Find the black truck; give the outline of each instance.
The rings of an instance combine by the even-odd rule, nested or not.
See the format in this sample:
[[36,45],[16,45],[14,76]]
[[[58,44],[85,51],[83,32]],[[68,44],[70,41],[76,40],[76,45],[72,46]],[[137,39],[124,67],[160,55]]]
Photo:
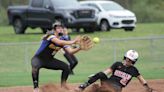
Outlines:
[[85,29],[84,30],[84,32],[94,32],[96,25],[96,21],[95,10],[91,7],[81,6],[77,0],[30,0],[29,3],[29,5],[25,6],[9,6],[7,11],[9,22],[9,24],[13,25],[15,33],[18,34],[24,34],[27,27],[35,28],[39,27],[42,29],[43,33],[46,33],[46,31],[51,29],[52,25],[55,21],[60,21],[68,28],[70,28],[78,30],[81,28]]

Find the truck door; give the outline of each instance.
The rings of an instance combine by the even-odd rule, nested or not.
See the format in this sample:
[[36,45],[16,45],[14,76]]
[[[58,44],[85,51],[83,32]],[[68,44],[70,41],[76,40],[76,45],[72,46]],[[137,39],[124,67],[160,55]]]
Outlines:
[[28,20],[27,18],[29,26],[36,27],[45,27],[43,28],[51,26],[51,20],[49,18],[50,15],[48,14],[51,13],[49,9],[44,8],[44,2],[46,1],[50,1],[48,0],[32,0],[30,5],[28,9],[28,14],[27,12]]

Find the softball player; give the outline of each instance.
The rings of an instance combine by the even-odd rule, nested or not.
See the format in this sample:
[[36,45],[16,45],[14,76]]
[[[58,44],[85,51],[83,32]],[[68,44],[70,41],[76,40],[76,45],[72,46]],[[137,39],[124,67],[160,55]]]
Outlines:
[[[106,69],[106,70],[93,75],[93,76],[90,77],[88,81],[83,84],[82,84],[75,90],[77,91],[81,91],[83,90],[91,84],[98,80],[99,78],[101,81],[101,83],[102,85],[107,84],[109,89],[107,90],[109,90],[110,88],[111,92],[121,92],[122,90],[122,88],[126,87],[133,77],[136,77],[141,83],[145,88],[147,91],[148,92],[152,92],[152,88],[149,87],[146,81],[139,72],[137,68],[134,65],[137,61],[139,55],[138,54],[135,50],[129,50],[129,52],[128,50],[124,56],[123,62],[116,62],[110,67]],[[109,74],[111,74],[111,76],[109,77],[106,76]]]
[[[81,50],[76,47],[72,47],[77,51],[75,52],[76,51],[71,51],[72,49],[71,50],[72,46],[68,45],[66,45],[65,47],[64,45],[63,51],[64,49],[63,53],[65,58],[66,58],[69,63],[69,65],[71,70],[70,74],[74,74],[73,70],[78,63],[78,61],[74,54],[78,52],[79,51]],[[71,40],[70,35],[69,37],[68,32],[66,28],[64,28],[64,33],[62,37],[59,39],[63,40],[67,40],[67,41]],[[76,50],[77,49],[79,50]]]
[[[70,72],[70,69],[68,65],[60,60],[59,60],[55,58],[54,57],[57,52],[66,45],[70,45],[76,43],[79,39],[79,37],[77,37],[73,40],[68,41],[60,40],[60,38],[63,34],[63,25],[61,23],[57,22],[53,24],[53,28],[54,34],[47,34],[43,37],[42,42],[39,49],[38,50],[34,56],[33,56],[31,64],[32,66],[32,75],[34,90],[34,92],[39,92],[39,72],[40,68],[43,68],[57,70],[62,70],[61,79],[61,86],[67,88],[66,83],[68,77]],[[73,53],[79,50],[81,48],[71,49],[72,53]]]

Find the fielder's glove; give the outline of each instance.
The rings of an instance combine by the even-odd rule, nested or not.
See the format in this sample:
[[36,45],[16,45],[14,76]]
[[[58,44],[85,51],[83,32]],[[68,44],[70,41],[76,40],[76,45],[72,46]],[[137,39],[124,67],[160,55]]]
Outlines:
[[81,37],[78,43],[77,43],[79,46],[81,50],[88,50],[92,48],[93,46],[93,42],[89,36],[85,35],[81,36]]

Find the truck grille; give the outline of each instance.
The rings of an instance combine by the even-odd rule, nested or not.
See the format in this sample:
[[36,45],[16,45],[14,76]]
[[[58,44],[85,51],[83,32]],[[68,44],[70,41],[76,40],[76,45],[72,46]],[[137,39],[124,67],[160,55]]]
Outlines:
[[79,11],[75,11],[73,15],[74,15],[75,18],[93,18],[94,16],[94,11],[92,10],[77,10]]
[[122,23],[125,24],[131,24],[135,21],[133,20],[123,20]]

